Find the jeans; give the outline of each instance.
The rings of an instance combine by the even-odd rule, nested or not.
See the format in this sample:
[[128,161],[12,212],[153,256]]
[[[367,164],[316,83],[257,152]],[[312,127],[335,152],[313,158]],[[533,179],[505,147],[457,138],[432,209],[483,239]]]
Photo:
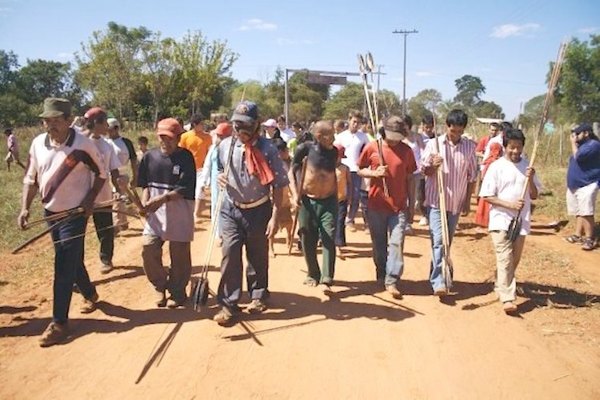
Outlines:
[[[87,218],[82,215],[79,215],[68,221],[60,225],[51,231],[51,236],[54,243],[55,255],[54,261],[53,304],[53,321],[62,325],[68,321],[68,316],[74,283],[78,286],[79,290],[86,299],[90,299],[96,294],[96,290],[90,279],[84,264],[84,247],[85,237],[83,236],[87,223]],[[55,213],[45,210],[45,216],[53,215]],[[48,224],[54,224],[56,220]],[[73,239],[62,241],[72,237]]]
[[406,222],[406,213],[402,211],[396,214],[391,214],[371,209],[368,215],[369,221],[370,233],[373,244],[373,258],[376,268],[376,276],[378,280],[383,279],[386,286],[396,284],[402,275],[404,266],[403,251]]
[[358,174],[357,172],[351,172],[352,190],[348,199],[349,203],[349,207],[347,219],[348,222],[353,223],[358,210],[359,204],[360,194],[360,190],[362,178]]
[[338,246],[346,246],[345,220],[347,215],[347,211],[348,203],[346,199],[342,201],[338,202],[338,212],[336,224],[335,245]]
[[236,308],[241,297],[243,268],[242,257],[242,247],[245,246],[247,259],[246,276],[247,286],[251,299],[265,299],[268,295],[268,240],[266,234],[266,229],[272,213],[272,206],[270,201],[251,209],[241,209],[235,206],[227,197],[223,202],[219,218],[223,243],[222,249],[221,278],[218,289],[217,301],[222,305],[231,308]]
[[[434,291],[438,289],[451,289],[446,286],[442,273],[443,245],[442,233],[441,216],[439,208],[429,207],[427,211],[429,222],[429,228],[430,238],[432,245],[432,261],[430,265],[430,282]],[[458,224],[459,214],[453,214],[446,212],[447,216],[450,243],[451,245],[457,222]],[[452,276],[450,276],[449,281],[451,282]]]
[[102,263],[105,264],[112,265],[112,261],[114,250],[114,229],[113,225],[112,209],[110,206],[101,209],[107,212],[93,212],[93,221],[96,229],[96,233],[100,243],[99,257]]
[[[306,196],[302,196],[301,206],[298,221],[303,253],[308,269],[308,276],[318,282],[326,284],[332,284],[335,268],[335,262],[336,252],[334,240],[338,203],[335,195],[325,199],[312,199]],[[320,236],[323,247],[323,262],[320,270],[317,258],[317,243]]]

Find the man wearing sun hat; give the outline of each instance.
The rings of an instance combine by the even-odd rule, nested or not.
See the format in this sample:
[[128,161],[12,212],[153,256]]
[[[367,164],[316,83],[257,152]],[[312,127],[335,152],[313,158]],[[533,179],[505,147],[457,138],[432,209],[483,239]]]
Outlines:
[[[196,179],[196,170],[193,156],[189,150],[178,147],[182,127],[175,118],[167,118],[160,121],[157,126],[157,134],[160,148],[149,150],[140,161],[138,176],[138,187],[143,188],[142,201],[147,215],[143,233],[143,248],[142,253],[144,272],[155,289],[155,306],[162,307],[177,308],[183,306],[187,297],[186,290],[191,274],[191,265],[190,244],[194,235],[194,199]],[[167,271],[162,262],[162,247],[165,241],[169,242],[171,264]],[[171,294],[167,302],[166,291]]]
[[242,255],[242,248],[245,247],[248,261],[246,268],[246,279],[251,302],[246,311],[253,313],[262,313],[267,307],[265,301],[269,295],[268,288],[268,239],[276,233],[278,213],[282,202],[283,190],[289,183],[282,161],[272,141],[259,134],[260,123],[257,104],[249,101],[243,101],[237,105],[231,119],[235,135],[224,139],[218,147],[219,170],[224,171],[229,166],[227,175],[223,172],[218,177],[219,186],[226,188],[223,203],[218,217],[223,241],[221,269],[221,279],[218,290],[217,300],[223,309],[212,318],[220,325],[228,325],[239,311],[238,303],[241,297],[243,272]]
[[27,228],[30,207],[37,191],[39,190],[44,211],[44,216],[48,217],[81,207],[84,211],[53,220],[51,224],[57,224],[51,232],[55,252],[54,263],[53,306],[52,321],[40,338],[40,346],[47,347],[64,342],[69,337],[68,317],[73,288],[75,283],[84,297],[84,308],[98,301],[99,296],[84,267],[84,251],[85,229],[88,217],[92,215],[95,199],[107,177],[101,156],[91,139],[77,133],[71,127],[71,105],[68,100],[59,98],[47,98],[44,102],[44,109],[41,117],[47,132],[39,135],[32,141],[29,153],[29,164],[24,180],[21,212],[18,217],[18,224],[21,229]]
[[[404,269],[403,249],[405,232],[407,222],[408,204],[413,204],[414,196],[413,174],[417,167],[411,147],[402,142],[408,131],[403,119],[397,116],[392,116],[384,121],[383,128],[380,132],[384,138],[381,144],[376,141],[368,143],[363,150],[358,160],[359,176],[366,178],[371,178],[368,196],[368,215],[370,232],[373,243],[373,259],[375,263],[377,280],[383,280],[386,291],[396,298],[400,298],[401,294],[397,286]],[[383,189],[387,184],[388,193]]]

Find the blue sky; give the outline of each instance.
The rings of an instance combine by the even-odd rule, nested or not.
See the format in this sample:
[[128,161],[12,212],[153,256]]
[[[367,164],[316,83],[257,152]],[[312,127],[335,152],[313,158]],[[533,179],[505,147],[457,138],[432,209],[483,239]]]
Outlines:
[[390,89],[402,98],[403,76],[403,35],[393,34],[393,30],[416,29],[418,33],[409,35],[407,41],[406,97],[410,98],[421,90],[431,88],[438,89],[446,100],[456,95],[454,80],[468,73],[480,77],[487,90],[483,98],[500,104],[509,119],[517,115],[520,103],[546,91],[545,77],[549,63],[555,59],[561,41],[573,37],[588,41],[589,34],[600,34],[600,1],[582,0],[429,1],[375,0],[360,3],[352,1],[230,1],[176,1],[66,1],[0,0],[0,49],[15,51],[23,66],[28,58],[70,61],[95,30],[104,30],[110,20],[131,27],[144,26],[165,36],[180,38],[189,30],[200,30],[208,40],[226,40],[230,48],[240,56],[232,71],[232,76],[241,81],[252,79],[264,82],[272,78],[277,67],[294,69],[305,68],[328,71],[358,72],[357,54],[371,52],[376,64],[382,65],[381,88]]

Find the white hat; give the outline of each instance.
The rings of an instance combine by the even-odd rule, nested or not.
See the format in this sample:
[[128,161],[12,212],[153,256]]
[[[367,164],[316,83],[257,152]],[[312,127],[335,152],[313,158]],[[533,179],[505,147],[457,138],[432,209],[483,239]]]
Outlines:
[[120,124],[118,120],[115,118],[108,118],[107,121],[109,128],[113,128],[117,127],[120,128]]
[[277,122],[273,119],[269,119],[262,123],[263,126],[268,127],[277,127]]

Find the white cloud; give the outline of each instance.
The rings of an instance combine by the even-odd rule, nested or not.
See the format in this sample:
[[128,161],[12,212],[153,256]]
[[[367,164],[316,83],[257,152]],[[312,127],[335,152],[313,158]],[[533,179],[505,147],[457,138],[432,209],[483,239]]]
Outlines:
[[578,33],[589,34],[595,33],[596,32],[600,30],[600,28],[596,27],[585,27],[587,28],[582,28],[578,30]]
[[267,22],[260,19],[249,19],[238,29],[242,31],[255,30],[272,31],[277,29],[277,24]]
[[501,39],[513,36],[520,36],[538,31],[542,27],[536,23],[527,23],[522,25],[506,24],[494,27],[492,32],[490,36]]

